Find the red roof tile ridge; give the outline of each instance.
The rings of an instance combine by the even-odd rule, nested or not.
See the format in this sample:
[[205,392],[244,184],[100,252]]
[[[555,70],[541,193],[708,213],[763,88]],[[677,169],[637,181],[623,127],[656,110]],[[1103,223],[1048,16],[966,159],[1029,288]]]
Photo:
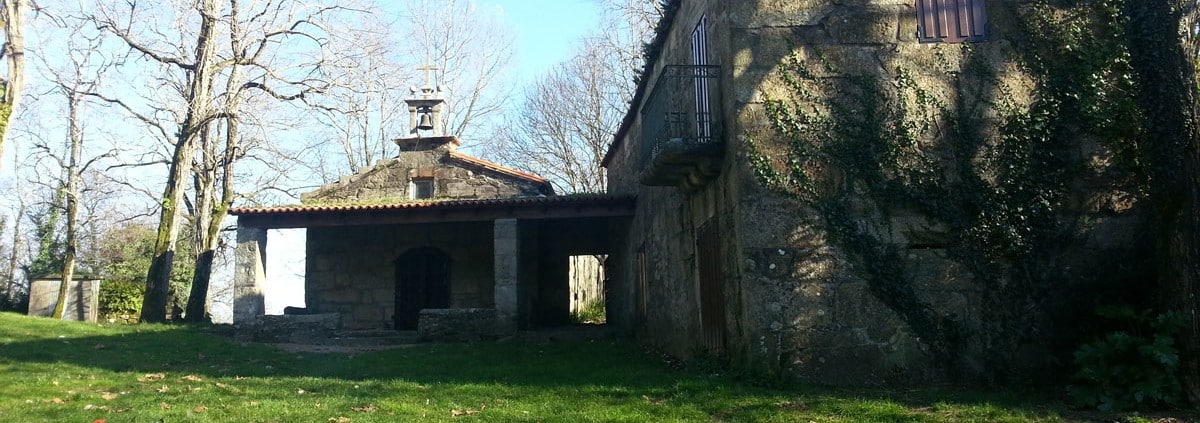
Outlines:
[[607,194],[571,194],[560,196],[515,197],[509,198],[436,200],[432,201],[412,201],[388,203],[362,204],[333,204],[299,205],[256,207],[235,207],[230,210],[230,214],[236,215],[247,214],[295,213],[381,210],[412,209],[429,208],[443,206],[455,207],[460,206],[471,206],[517,204],[558,203],[568,203],[574,201],[614,201],[627,200],[630,196]]
[[541,183],[547,183],[546,179],[536,175],[515,169],[486,160],[454,151],[449,151],[448,154],[452,158],[488,168],[499,172]]

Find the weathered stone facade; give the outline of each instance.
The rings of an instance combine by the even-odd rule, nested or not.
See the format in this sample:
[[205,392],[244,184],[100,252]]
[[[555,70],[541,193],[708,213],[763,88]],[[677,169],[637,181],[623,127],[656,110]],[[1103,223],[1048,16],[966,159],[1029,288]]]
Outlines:
[[[101,281],[94,278],[75,278],[69,286],[66,304],[64,308],[63,319],[68,320],[92,322],[97,322],[99,315],[98,299]],[[53,277],[35,279],[31,281],[28,312],[29,316],[51,317],[58,300],[58,296],[61,285],[61,280]]]
[[418,332],[420,339],[427,340],[460,341],[458,342],[488,340],[495,339],[498,333],[495,327],[496,323],[496,310],[491,308],[457,308],[455,309],[429,309],[421,311]]
[[391,327],[395,311],[396,267],[395,260],[405,252],[420,247],[431,247],[445,252],[451,259],[452,267],[449,273],[450,293],[450,308],[494,308],[495,272],[491,222],[463,222],[457,223],[370,226],[344,228],[312,228],[308,230],[305,302],[308,308],[322,312],[341,313],[344,328],[376,328]]
[[549,184],[542,178],[507,168],[457,152],[453,149],[459,142],[454,137],[437,137],[397,140],[402,149],[398,157],[381,161],[373,167],[364,169],[356,174],[342,177],[339,181],[302,195],[301,200],[306,203],[362,203],[413,200],[423,200],[415,195],[415,181],[426,180],[434,186],[429,200],[507,198],[529,196],[552,195],[553,191]]
[[[610,300],[644,341],[684,358],[704,352],[726,356],[735,366],[825,384],[873,384],[992,379],[998,374],[1018,378],[1055,374],[1066,361],[1059,338],[1071,332],[1061,321],[1091,310],[1067,305],[1074,295],[1088,295],[1092,281],[1137,273],[1136,267],[1123,268],[1118,258],[1137,256],[1139,215],[1134,201],[1111,175],[1111,150],[1084,139],[1069,159],[1084,168],[1061,220],[1080,222],[1068,236],[1074,241],[1053,259],[1066,278],[1060,287],[1025,293],[1014,292],[1004,262],[995,274],[983,274],[953,251],[961,230],[905,204],[872,197],[835,169],[816,179],[818,189],[843,192],[852,199],[848,217],[883,250],[897,251],[900,291],[890,290],[866,271],[862,256],[834,239],[826,216],[806,202],[766,186],[762,168],[789,169],[789,143],[768,121],[767,100],[796,100],[796,85],[812,89],[811,109],[820,111],[827,98],[850,98],[847,80],[874,79],[889,84],[901,75],[956,116],[972,123],[970,130],[987,140],[981,152],[1002,142],[1001,114],[1031,106],[1036,78],[1024,69],[1009,38],[1020,32],[1012,5],[989,2],[990,40],[969,45],[917,43],[914,2],[906,0],[835,1],[831,0],[743,1],[689,0],[678,2],[657,60],[649,67],[637,100],[606,159],[610,192],[638,195],[637,212],[611,260]],[[670,145],[650,149],[645,133],[658,117],[649,114],[669,65],[696,65],[696,34],[706,37],[707,63],[719,68],[711,108],[722,132],[715,134],[718,155],[691,153],[693,169],[682,168],[678,157],[655,161]],[[792,58],[813,63],[811,79],[788,84],[781,70]],[[701,234],[716,234],[719,264],[707,263]],[[919,141],[931,146],[954,141],[945,129]],[[1029,300],[1021,313],[994,311],[1015,298]],[[1018,337],[996,329],[1029,322]],[[717,286],[702,288],[705,272],[716,272]],[[996,179],[991,169],[970,169],[984,181]],[[942,115],[934,123],[946,129],[956,124]],[[662,186],[663,174],[677,178],[676,186]],[[663,163],[676,169],[645,176]],[[695,98],[677,102],[693,108]]]

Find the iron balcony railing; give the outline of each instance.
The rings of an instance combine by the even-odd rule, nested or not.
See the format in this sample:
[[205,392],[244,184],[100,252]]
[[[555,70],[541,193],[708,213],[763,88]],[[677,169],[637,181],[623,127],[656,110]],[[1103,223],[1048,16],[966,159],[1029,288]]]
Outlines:
[[642,110],[642,136],[639,162],[644,167],[666,148],[713,144],[722,142],[722,120],[719,115],[720,109],[720,67],[712,65],[669,65],[664,68]]

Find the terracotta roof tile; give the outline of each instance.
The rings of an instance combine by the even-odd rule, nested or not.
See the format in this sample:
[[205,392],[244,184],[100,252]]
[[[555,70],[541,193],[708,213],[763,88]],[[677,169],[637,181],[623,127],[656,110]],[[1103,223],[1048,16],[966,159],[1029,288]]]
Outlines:
[[634,197],[626,195],[594,194],[574,194],[557,196],[484,199],[455,200],[414,201],[373,204],[338,204],[255,207],[237,207],[230,209],[229,213],[233,215],[251,215],[363,211],[374,211],[416,209],[428,210],[535,205],[555,205],[633,202]]
[[547,183],[546,179],[536,175],[518,170],[502,165],[455,151],[449,151],[448,154],[450,158],[459,160],[471,164],[483,167],[512,176],[532,181],[538,183]]

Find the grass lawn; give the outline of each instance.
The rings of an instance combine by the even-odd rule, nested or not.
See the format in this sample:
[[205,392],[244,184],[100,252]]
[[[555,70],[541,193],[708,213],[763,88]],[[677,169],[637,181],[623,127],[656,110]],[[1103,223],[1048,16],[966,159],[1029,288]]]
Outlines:
[[[185,326],[143,325],[130,326],[71,323],[0,313],[0,415],[3,421],[106,422],[205,421],[262,422],[523,421],[763,421],[768,422],[897,421],[1080,421],[1094,418],[1017,394],[979,394],[924,392],[899,393],[873,390],[772,389],[756,387],[724,377],[672,369],[628,342],[432,344],[356,355],[288,353],[258,344],[241,344]],[[1111,422],[1123,416],[1094,416]]]

